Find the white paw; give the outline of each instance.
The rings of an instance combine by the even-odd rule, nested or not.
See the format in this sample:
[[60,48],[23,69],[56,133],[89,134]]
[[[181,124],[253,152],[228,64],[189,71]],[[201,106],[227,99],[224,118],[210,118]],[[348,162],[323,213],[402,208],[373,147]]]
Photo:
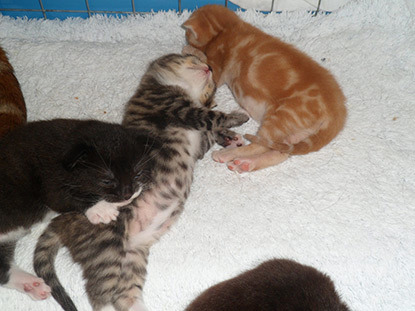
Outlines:
[[129,310],[130,311],[148,311],[148,310],[145,305],[144,302],[139,299],[137,299],[134,303]]
[[225,148],[223,149],[222,149],[215,151],[212,152],[212,157],[214,161],[221,163],[226,163],[234,159],[236,156],[233,151],[237,149],[238,148]]
[[26,272],[17,267],[13,267],[10,272],[10,281],[4,286],[15,289],[19,291],[27,294],[34,300],[43,300],[48,298],[51,294],[51,290],[49,286],[45,284],[44,280]]
[[235,148],[240,147],[245,145],[245,143],[241,135],[240,134],[236,134],[230,142],[230,144],[225,148]]
[[118,215],[119,215],[119,212],[117,208],[117,204],[104,201],[100,201],[86,211],[85,214],[91,223],[94,224],[102,223],[107,224],[111,222],[116,220]]

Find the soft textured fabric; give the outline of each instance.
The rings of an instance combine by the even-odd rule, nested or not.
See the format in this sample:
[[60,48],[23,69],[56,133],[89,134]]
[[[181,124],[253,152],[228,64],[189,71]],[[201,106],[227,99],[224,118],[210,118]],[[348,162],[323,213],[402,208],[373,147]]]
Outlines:
[[[370,311],[415,310],[415,109],[415,6],[412,0],[358,0],[350,3],[332,14],[313,17],[307,12],[292,12],[264,15],[251,11],[239,13],[243,19],[303,50],[333,73],[347,96],[348,119],[345,128],[333,142],[316,153],[293,157],[278,166],[243,175],[230,172],[224,165],[212,161],[210,151],[197,166],[192,191],[180,220],[151,250],[144,300],[151,311],[180,311],[205,288],[255,266],[270,257],[289,258],[313,266],[331,276],[339,292],[353,310]],[[116,19],[97,16],[86,20],[72,19],[61,21],[12,19],[0,16],[0,43],[7,52],[20,82],[27,104],[29,121],[59,117],[88,118],[121,122],[124,104],[133,93],[147,65],[153,59],[166,53],[180,52],[185,43],[183,30],[180,26],[189,16],[189,11],[180,15],[160,12],[152,15]],[[91,310],[85,294],[80,268],[72,263],[66,251],[60,251],[56,264],[59,277],[80,311]],[[53,298],[39,302],[31,301],[29,297],[14,290],[0,288],[0,310],[49,311],[60,309]],[[34,226],[32,233],[20,241],[16,253],[16,261],[22,268],[32,272],[32,255],[37,238],[46,224]],[[227,87],[223,86],[217,92],[218,109],[229,111],[239,108]],[[236,130],[243,133],[255,133],[257,126],[252,120]]]

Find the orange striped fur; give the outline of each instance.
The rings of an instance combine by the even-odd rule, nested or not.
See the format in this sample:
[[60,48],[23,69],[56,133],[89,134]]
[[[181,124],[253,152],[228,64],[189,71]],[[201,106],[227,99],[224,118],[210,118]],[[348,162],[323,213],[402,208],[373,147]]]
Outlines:
[[324,68],[301,51],[245,22],[232,11],[220,5],[206,5],[195,11],[182,26],[186,31],[186,38],[189,45],[183,49],[183,53],[189,53],[206,59],[213,70],[213,77],[218,86],[227,83],[236,100],[260,125],[256,135],[244,135],[252,144],[238,148],[220,150],[213,153],[214,160],[222,163],[226,162],[230,169],[240,172],[253,171],[277,164],[287,159],[289,155],[301,155],[318,150],[330,142],[344,127],[346,116],[345,97],[334,77]]
[[0,46],[0,138],[7,134],[10,131],[20,125],[26,123],[27,118],[25,102],[20,87],[19,83],[14,74],[14,70],[10,63],[4,50]]

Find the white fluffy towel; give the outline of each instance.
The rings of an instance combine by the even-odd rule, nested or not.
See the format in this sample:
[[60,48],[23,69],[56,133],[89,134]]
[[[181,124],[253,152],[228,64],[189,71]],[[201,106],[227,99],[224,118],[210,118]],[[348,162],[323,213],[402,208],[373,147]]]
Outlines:
[[[256,172],[240,175],[213,161],[210,152],[197,165],[194,184],[183,214],[176,225],[151,249],[144,298],[150,311],[180,311],[200,292],[212,285],[253,267],[268,258],[289,258],[314,267],[330,275],[343,298],[354,311],[415,311],[415,6],[413,0],[353,0],[332,14],[313,17],[305,11],[263,14],[250,10],[238,13],[246,21],[298,47],[331,71],[338,80],[347,98],[348,118],[346,127],[331,143],[316,153],[292,157],[280,165]],[[120,123],[124,105],[134,91],[149,62],[161,55],[180,51],[185,44],[184,31],[180,26],[188,18],[190,13],[159,12],[151,15],[121,18],[95,16],[88,19],[46,20],[14,19],[0,15],[0,43],[8,53],[25,96],[30,120],[57,118],[92,118]],[[61,250],[56,261],[58,276],[80,311],[90,311],[79,266],[72,262],[66,250]],[[17,291],[0,287],[0,311],[41,311],[61,310],[53,298],[38,302]],[[16,257],[17,265],[33,273],[32,257],[36,240],[46,225],[34,226],[32,233],[18,243]],[[227,87],[223,86],[217,92],[218,110],[231,111],[238,107]],[[258,125],[252,120],[236,130],[242,133],[255,133]]]

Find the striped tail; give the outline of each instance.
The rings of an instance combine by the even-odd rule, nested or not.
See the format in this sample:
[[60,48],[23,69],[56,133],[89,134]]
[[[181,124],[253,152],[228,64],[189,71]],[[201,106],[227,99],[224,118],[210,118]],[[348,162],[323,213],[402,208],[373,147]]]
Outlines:
[[7,134],[8,132],[21,125],[26,123],[27,119],[26,107],[23,95],[21,91],[19,83],[14,74],[13,68],[9,62],[5,52],[0,46],[0,138]]
[[60,239],[56,232],[53,231],[50,224],[39,238],[36,247],[34,257],[34,269],[37,275],[43,279],[47,285],[51,287],[52,291],[52,295],[65,311],[77,311],[77,309],[73,302],[61,284],[57,276],[54,264],[58,251],[62,246]]

